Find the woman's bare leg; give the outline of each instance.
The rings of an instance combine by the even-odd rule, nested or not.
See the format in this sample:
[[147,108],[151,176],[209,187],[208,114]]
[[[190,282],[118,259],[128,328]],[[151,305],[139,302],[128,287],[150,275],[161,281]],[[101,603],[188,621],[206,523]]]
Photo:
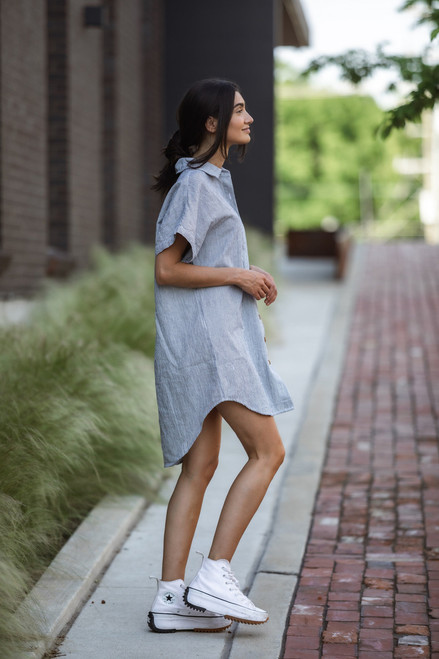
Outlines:
[[215,408],[206,417],[200,434],[189,451],[183,459],[182,470],[168,505],[165,528],[163,557],[162,580],[167,581],[178,579],[183,579],[189,552],[197,524],[205,491],[215,471],[218,461],[221,437],[221,415]]
[[229,401],[218,404],[217,409],[238,436],[248,456],[248,461],[238,475],[232,485],[226,498],[219,520],[209,555],[212,560],[225,559],[230,561],[244,532],[261,502],[273,477],[283,461],[285,453],[283,445],[273,417],[259,414],[236,402]]

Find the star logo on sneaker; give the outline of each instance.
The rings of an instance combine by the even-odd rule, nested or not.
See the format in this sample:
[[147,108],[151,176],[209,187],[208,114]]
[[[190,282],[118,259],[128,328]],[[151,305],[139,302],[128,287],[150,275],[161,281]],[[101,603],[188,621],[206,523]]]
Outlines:
[[175,600],[175,596],[174,594],[170,592],[166,592],[163,596],[163,600],[165,604],[173,604]]

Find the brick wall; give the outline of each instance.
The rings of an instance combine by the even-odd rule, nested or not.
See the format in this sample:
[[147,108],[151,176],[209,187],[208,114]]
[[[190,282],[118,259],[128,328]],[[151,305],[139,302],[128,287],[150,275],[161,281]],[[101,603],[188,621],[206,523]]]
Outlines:
[[142,42],[143,50],[143,130],[144,144],[143,153],[144,157],[143,170],[143,239],[151,243],[154,239],[155,229],[155,222],[160,208],[161,202],[159,195],[150,189],[155,177],[165,160],[161,157],[161,151],[165,141],[164,128],[163,86],[164,66],[164,25],[163,4],[162,0],[143,0]]
[[116,0],[116,46],[117,52],[115,73],[116,79],[116,153],[117,219],[118,246],[122,246],[128,242],[138,239],[141,233],[142,218],[142,98],[141,89],[142,79],[141,20],[141,0]]
[[[0,87],[0,268],[2,254],[12,254],[12,264],[0,277],[0,294],[27,294],[38,288],[45,274],[48,248],[55,248],[74,258],[77,267],[86,267],[93,244],[102,242],[112,248],[119,248],[134,240],[152,241],[160,200],[150,189],[152,177],[160,167],[160,151],[163,144],[163,103],[162,99],[163,49],[163,2],[156,0],[0,0]],[[102,27],[84,26],[83,9],[85,5],[105,6],[109,21]]]
[[101,165],[102,147],[102,28],[83,25],[83,7],[102,4],[97,0],[68,0],[68,72],[69,118],[68,122],[69,138],[69,199],[70,221],[70,252],[78,266],[82,267],[88,264],[90,247],[102,240],[102,169]]
[[67,20],[68,13],[67,0],[47,0],[47,44],[48,106],[47,136],[48,152],[48,245],[68,253],[69,245],[69,198],[68,175],[68,113]]
[[1,143],[0,215],[1,219],[2,251],[12,255],[12,262],[0,279],[0,294],[22,294],[34,290],[44,272],[45,266],[47,235],[47,175],[46,118],[47,114],[46,91],[46,16],[45,2],[29,2],[25,0],[0,0],[1,88],[1,120],[0,125]]
[[150,190],[154,175],[161,165],[160,154],[163,143],[163,89],[162,85],[164,52],[163,41],[163,2],[159,0],[137,0],[127,3],[122,0],[106,0],[109,22],[104,32],[103,40],[103,181],[104,195],[103,242],[110,247],[120,247],[133,240],[152,242],[154,238],[155,222],[161,203],[158,195]]
[[117,192],[115,184],[116,174],[116,134],[115,130],[116,118],[116,81],[115,77],[116,57],[116,23],[115,6],[116,0],[105,0],[105,7],[107,11],[107,24],[103,32],[102,110],[102,128],[103,150],[102,169],[103,191],[103,243],[110,248],[116,245],[117,241],[116,231],[117,227],[116,219],[117,213]]

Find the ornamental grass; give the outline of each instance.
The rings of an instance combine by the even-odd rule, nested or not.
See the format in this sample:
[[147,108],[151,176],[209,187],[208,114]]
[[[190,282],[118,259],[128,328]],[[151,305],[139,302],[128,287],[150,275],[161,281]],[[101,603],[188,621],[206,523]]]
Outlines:
[[50,285],[36,305],[27,324],[0,329],[0,653],[5,659],[19,656],[26,641],[36,636],[37,621],[16,615],[15,611],[28,590],[87,512],[106,494],[149,494],[162,465],[151,356],[154,344],[153,256],[148,249],[134,246],[122,254],[112,256],[101,249],[95,253],[91,270],[64,284]]

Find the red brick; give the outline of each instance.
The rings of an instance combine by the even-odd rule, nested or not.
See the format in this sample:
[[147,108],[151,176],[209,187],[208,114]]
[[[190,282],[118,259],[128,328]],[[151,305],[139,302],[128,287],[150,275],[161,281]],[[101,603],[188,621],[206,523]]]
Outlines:
[[426,593],[426,589],[424,584],[398,584],[397,589],[398,594],[420,594],[422,595]]
[[366,577],[364,581],[366,587],[374,589],[387,590],[393,590],[394,585],[393,584],[393,580],[389,579],[377,578]]
[[313,637],[299,636],[295,636],[288,635],[286,641],[286,648],[289,652],[293,649],[302,650],[306,649],[317,650],[320,645],[320,636]]
[[301,625],[305,627],[319,627],[322,623],[322,616],[317,614],[304,615],[300,614],[292,614],[290,617],[290,625],[292,626],[296,625],[300,626]]
[[428,647],[397,647],[394,651],[394,655],[395,659],[402,659],[406,657],[430,657],[430,651]]
[[389,639],[393,639],[393,631],[388,629],[365,629],[361,628],[360,635],[360,640],[371,639],[385,640]]
[[357,658],[357,647],[355,644],[351,644],[347,645],[338,643],[340,644],[324,644],[322,651],[322,656],[329,659],[339,659],[342,657]]
[[353,623],[333,622],[329,622],[326,629],[323,633],[323,638],[325,643],[356,643],[358,639],[358,627]]
[[395,622],[399,625],[408,624],[423,625],[428,624],[429,620],[427,614],[403,612],[396,612],[395,617]]
[[394,646],[393,637],[388,638],[384,639],[364,638],[363,639],[361,635],[360,640],[360,648],[362,649],[374,651],[378,653],[383,652],[388,652],[392,651]]
[[407,573],[403,573],[401,574],[397,574],[397,580],[398,584],[426,584],[426,579],[425,575],[421,574]]
[[414,635],[428,635],[429,631],[428,627],[423,625],[416,625],[408,624],[406,625],[397,625],[395,629],[395,633],[399,634]]
[[319,659],[320,655],[320,651],[316,650],[299,650],[294,649],[286,651],[285,650],[284,659]]
[[287,635],[300,636],[306,636],[315,637],[320,635],[321,625],[313,625],[315,626],[310,625],[306,626],[299,624],[290,624],[287,629]]
[[346,592],[343,591],[337,592],[330,591],[327,598],[331,601],[353,601],[358,602],[360,599],[360,593]]
[[388,606],[363,606],[362,609],[362,615],[369,617],[393,617],[393,608]]
[[326,620],[331,621],[335,621],[350,622],[348,621],[358,622],[360,618],[360,613],[358,610],[354,611],[342,609],[343,610],[337,609],[333,609],[331,608],[327,611]]
[[362,629],[370,628],[373,629],[393,629],[394,622],[393,618],[371,617],[364,617],[361,622]]
[[398,601],[395,606],[396,612],[412,612],[414,613],[425,612],[426,608],[425,603],[417,602],[406,602]]
[[359,607],[358,601],[342,601],[330,600],[328,603],[329,610],[341,610],[358,611]]
[[396,602],[402,601],[407,602],[426,602],[426,598],[427,599],[425,594],[413,594],[397,593],[395,597]]

